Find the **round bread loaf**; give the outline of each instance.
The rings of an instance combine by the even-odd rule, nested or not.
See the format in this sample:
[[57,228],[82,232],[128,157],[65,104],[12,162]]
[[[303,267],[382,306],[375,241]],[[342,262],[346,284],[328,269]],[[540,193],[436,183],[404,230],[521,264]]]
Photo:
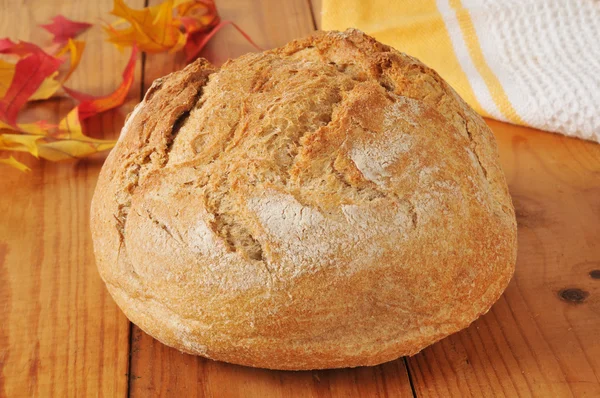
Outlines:
[[516,221],[492,134],[484,122],[435,72],[413,58],[380,43],[356,30],[319,33],[270,51],[245,55],[216,68],[203,59],[155,82],[128,119],[117,144],[104,164],[92,203],[91,223],[98,268],[112,296],[131,321],[159,340],[182,351],[237,364],[276,369],[312,369],[374,365],[416,352],[448,335],[468,326],[497,300],[512,277],[516,256]]

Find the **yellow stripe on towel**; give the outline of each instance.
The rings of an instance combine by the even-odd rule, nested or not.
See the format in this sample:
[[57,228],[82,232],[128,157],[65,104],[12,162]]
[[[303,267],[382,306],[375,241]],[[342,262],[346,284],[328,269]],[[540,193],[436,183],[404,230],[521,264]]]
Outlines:
[[505,91],[497,77],[491,69],[486,61],[469,11],[462,5],[461,0],[449,0],[450,6],[455,10],[458,22],[461,30],[471,58],[487,87],[492,98],[498,109],[507,120],[516,124],[525,124],[517,113],[509,99]]

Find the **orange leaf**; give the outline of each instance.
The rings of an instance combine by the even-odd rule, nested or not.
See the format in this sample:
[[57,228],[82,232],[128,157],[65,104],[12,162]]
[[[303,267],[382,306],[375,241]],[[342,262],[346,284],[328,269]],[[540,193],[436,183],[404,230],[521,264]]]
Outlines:
[[0,60],[0,99],[4,96],[9,87],[11,82],[14,75],[15,65],[14,63],[7,62],[1,59]]
[[96,97],[86,94],[64,87],[64,90],[71,96],[81,102],[78,107],[80,121],[84,120],[98,113],[120,106],[125,100],[134,79],[134,73],[137,57],[138,49],[134,45],[130,59],[123,73],[123,81],[119,87],[112,93],[106,96]]
[[220,19],[213,0],[188,0],[186,1],[182,1],[176,8],[179,19],[188,34],[191,34],[200,31],[207,32],[219,24]]
[[127,46],[131,46],[135,43],[139,49],[146,52],[155,53],[167,51],[176,46],[181,40],[183,34],[179,28],[179,22],[173,19],[173,8],[174,4],[173,0],[168,0],[156,6],[143,8],[139,10],[128,7],[123,0],[114,0],[114,5],[111,13],[116,16],[121,18],[131,25],[122,29],[118,29],[122,21],[106,26],[105,29],[109,37],[109,41],[121,48]]
[[[57,71],[61,64],[60,60],[45,53],[38,47],[30,43],[22,42],[18,44],[14,44],[8,40],[9,47],[4,46],[7,44],[6,40],[0,43],[0,52],[10,54],[20,55],[23,56],[16,64],[14,73],[10,85],[3,96],[0,100],[0,119],[11,125],[15,125],[18,113],[23,106],[28,100],[38,89],[45,79]],[[29,56],[22,52],[26,48],[30,50]]]
[[92,24],[70,20],[61,15],[58,15],[53,18],[51,23],[39,25],[53,35],[53,43],[65,43],[69,40],[74,38],[88,29],[92,26]]
[[0,164],[5,164],[14,168],[18,169],[23,172],[27,172],[31,170],[31,169],[24,164],[18,161],[12,156],[8,158],[0,159]]
[[[196,54],[200,51],[198,44],[214,29],[220,29],[220,20],[213,0],[168,0],[154,6],[141,9],[133,9],[128,7],[123,0],[114,0],[113,14],[121,18],[113,24],[108,25],[104,28],[108,35],[108,40],[120,48],[136,44],[140,50],[151,53],[166,52],[176,52],[189,45],[190,50],[186,51],[187,54]],[[196,37],[190,45],[190,38],[196,34],[203,34]],[[127,22],[127,27],[121,27]],[[177,12],[173,17],[173,10]]]

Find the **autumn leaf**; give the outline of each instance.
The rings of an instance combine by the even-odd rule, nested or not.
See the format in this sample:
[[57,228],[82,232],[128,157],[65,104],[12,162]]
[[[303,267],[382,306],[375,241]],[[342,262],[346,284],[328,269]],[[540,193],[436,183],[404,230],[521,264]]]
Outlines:
[[55,125],[42,120],[32,123],[18,124],[15,126],[10,125],[0,121],[0,133],[2,133],[2,130],[7,130],[3,132],[17,132],[25,134],[40,135],[47,135],[49,131],[50,131],[58,126]]
[[[108,41],[121,48],[127,46],[131,46],[135,43],[140,50],[151,53],[155,53],[167,51],[177,48],[181,49],[186,42],[182,38],[183,34],[179,28],[180,23],[173,18],[173,8],[175,4],[173,0],[168,0],[158,5],[141,9],[133,9],[127,6],[123,0],[114,0],[114,5],[111,13],[122,19],[114,23],[104,27],[109,37]],[[128,22],[129,26],[119,29],[124,22]]]
[[183,24],[185,31],[189,34],[193,34],[197,32],[208,32],[219,24],[220,20],[213,0],[199,0],[197,1],[183,1],[176,6],[177,13],[179,17],[179,21]]
[[39,25],[53,35],[53,43],[63,44],[76,37],[91,27],[92,24],[70,20],[61,15],[58,15],[53,18],[51,23]]
[[79,116],[80,120],[84,120],[96,114],[122,105],[130,89],[134,79],[134,73],[138,52],[138,48],[134,46],[128,63],[123,73],[123,80],[120,86],[112,93],[106,96],[96,97],[64,87],[65,92],[74,98],[80,101],[79,107]]
[[14,75],[15,64],[4,61],[0,58],[0,98],[4,96],[9,87],[11,82]]
[[70,53],[70,67],[68,71],[62,79],[61,82],[62,83],[66,82],[71,75],[75,70],[79,64],[85,48],[85,42],[76,40],[68,39],[67,44],[55,54],[58,57],[65,55],[66,53]]
[[[53,74],[46,78],[34,93],[33,93],[29,99],[30,101],[37,100],[41,100],[49,98],[61,87],[61,83],[56,79],[59,73],[55,71]],[[14,75],[16,64],[7,62],[0,60],[0,98],[4,96],[9,87]]]
[[[38,47],[30,43],[22,42],[8,47],[2,48],[0,52],[16,55],[24,56],[16,63],[13,75],[9,86],[0,100],[0,119],[10,125],[15,125],[18,113],[28,100],[38,89],[47,77],[57,71],[61,64],[60,60],[47,54]],[[28,48],[31,52],[27,55],[22,53],[22,48]]]
[[221,21],[218,14],[213,0],[168,0],[154,6],[141,9],[133,9],[127,6],[123,0],[114,0],[113,15],[121,18],[117,22],[103,27],[108,35],[108,40],[120,48],[136,44],[140,50],[151,53],[166,52],[175,52],[184,48],[188,61],[196,57],[208,42],[222,27],[231,24],[256,48],[260,49],[241,28],[231,21]]
[[19,57],[24,57],[29,55],[38,51],[42,51],[38,46],[32,43],[21,41],[17,43],[14,42],[8,38],[0,39],[0,54],[13,55]]
[[57,131],[51,137],[43,137],[41,141],[36,141],[37,148],[39,152],[39,157],[53,161],[60,161],[64,160],[82,158],[98,152],[110,149],[115,145],[115,140],[105,140],[92,138],[84,135],[80,121],[79,106],[70,111],[68,115],[60,121]]
[[8,158],[0,159],[0,164],[5,164],[9,166],[11,166],[24,172],[27,172],[31,170],[29,167],[22,163],[18,161],[12,156]]
[[[65,92],[81,103],[75,108],[56,125],[43,121],[31,123],[17,123],[18,112],[28,100],[48,98],[56,92],[69,77],[79,63],[86,43],[69,38],[64,45],[58,48],[54,56],[49,55],[32,43],[22,42],[15,43],[8,39],[0,39],[0,52],[17,59],[16,64],[0,59],[0,151],[25,152],[39,158],[54,161],[82,158],[98,152],[110,149],[115,145],[115,141],[98,139],[86,136],[83,131],[81,121],[96,114],[121,105],[126,97],[133,82],[138,49],[134,47],[129,61],[123,73],[123,82],[112,94],[98,97],[85,94],[63,87]],[[24,171],[29,169],[11,156],[0,161],[2,163]],[[59,79],[58,67],[68,59],[70,66],[63,77]]]
[[84,135],[80,120],[78,107],[75,107],[66,117],[61,120],[58,126],[51,126],[53,131],[48,132],[44,130],[42,135],[30,134],[20,134],[15,131],[9,131],[0,127],[0,150],[4,150],[22,152],[26,152],[36,157],[52,161],[60,161],[64,160],[82,158],[98,152],[110,149],[115,145],[115,140],[109,140],[97,139]]
[[13,133],[3,133],[0,137],[0,150],[9,150],[14,151],[27,152],[31,154],[36,157],[39,157],[39,152],[37,142],[45,137],[42,135],[33,135]]
[[47,99],[51,97],[59,90],[61,86],[61,82],[56,79],[59,73],[55,71],[53,74],[43,80],[42,84],[38,88],[29,98],[28,101],[43,100]]
[[[39,100],[44,100],[50,98],[60,89],[62,85],[72,74],[79,64],[86,42],[73,40],[69,39],[66,45],[61,48],[55,55],[55,58],[64,56],[67,53],[69,53],[70,59],[70,66],[68,70],[60,80],[58,78],[59,72],[55,71],[49,76],[45,78],[37,89],[28,99],[28,101]],[[17,64],[4,61],[0,59],[0,98],[5,96],[10,84],[13,80]],[[26,46],[27,51],[31,50],[36,51],[43,51],[36,47]],[[32,54],[17,50],[19,56],[24,56]]]
[[[39,158],[55,161],[84,157],[114,147],[115,141],[92,138],[85,135],[81,123],[85,119],[123,104],[133,83],[138,50],[151,53],[184,51],[189,61],[197,57],[208,42],[219,30],[228,25],[233,25],[255,48],[260,49],[241,28],[231,21],[221,21],[213,0],[168,0],[154,6],[137,9],[129,8],[124,0],[115,0],[112,14],[118,17],[117,21],[104,27],[108,35],[108,40],[120,48],[132,47],[131,55],[123,74],[123,81],[112,93],[104,96],[94,96],[73,90],[63,85],[79,65],[86,43],[73,38],[88,29],[92,24],[70,20],[61,15],[54,17],[52,22],[41,26],[53,35],[52,45],[43,49],[34,44],[26,42],[14,42],[9,39],[0,39],[0,53],[6,56],[0,60],[0,151],[25,152]],[[29,100],[42,100],[52,97],[61,88],[68,95],[80,103],[55,125],[42,120],[31,123],[17,123],[18,113]],[[0,164],[6,164],[24,171],[30,168],[11,157],[0,159]]]

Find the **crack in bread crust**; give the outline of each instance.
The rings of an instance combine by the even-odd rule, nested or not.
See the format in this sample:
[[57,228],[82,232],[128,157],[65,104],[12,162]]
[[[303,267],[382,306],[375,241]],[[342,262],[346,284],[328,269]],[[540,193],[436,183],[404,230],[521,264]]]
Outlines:
[[[134,123],[131,129],[139,129],[139,135],[127,143],[138,150],[123,153],[124,157],[119,169],[115,170],[115,178],[121,181],[123,189],[117,192],[117,212],[114,217],[117,222],[116,227],[122,241],[132,196],[140,183],[140,177],[162,168],[167,164],[171,147],[185,116],[196,103],[202,92],[202,87],[206,84],[209,74],[213,71],[205,61],[191,65],[181,72],[175,73],[155,81],[146,94],[144,100],[144,106],[140,113],[130,117],[126,123]],[[183,92],[177,93],[174,101],[168,102],[164,99],[173,95],[173,89],[184,83],[187,87]],[[161,120],[158,115],[165,118]]]

